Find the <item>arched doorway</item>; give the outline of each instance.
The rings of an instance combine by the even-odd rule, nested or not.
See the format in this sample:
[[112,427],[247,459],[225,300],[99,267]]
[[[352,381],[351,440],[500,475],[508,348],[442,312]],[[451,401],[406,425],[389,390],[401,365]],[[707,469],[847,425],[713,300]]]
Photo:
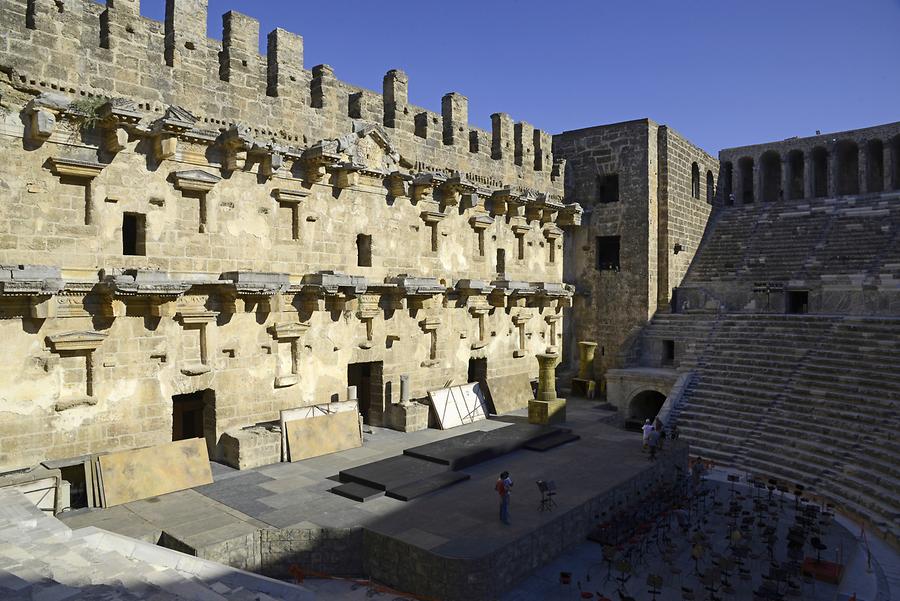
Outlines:
[[708,170],[706,176],[706,199],[709,204],[713,204],[715,195],[715,181],[714,176],[711,170]]
[[748,157],[744,157],[739,160],[738,165],[740,176],[741,189],[739,193],[740,202],[745,203],[752,203],[754,200],[754,184],[753,179],[754,163],[752,158]]
[[788,155],[788,159],[787,163],[789,179],[789,186],[787,192],[788,199],[793,200],[804,198],[804,156],[802,151],[798,150],[791,150]]
[[816,147],[811,151],[812,165],[813,189],[813,197],[820,198],[827,196],[828,192],[828,158],[826,149],[822,147]]
[[733,164],[729,161],[723,162],[722,169],[723,188],[722,200],[724,205],[729,206],[733,205]]
[[884,188],[884,147],[882,141],[878,139],[873,139],[868,142],[866,148],[866,157],[867,161],[866,166],[867,192],[871,193],[876,192],[882,192]]
[[629,420],[641,423],[647,419],[653,420],[659,412],[666,398],[666,395],[656,390],[646,390],[634,396],[629,403],[628,410]]
[[890,143],[891,169],[891,189],[896,190],[900,190],[900,135],[893,137]]
[[859,193],[859,181],[858,147],[855,142],[845,140],[837,143],[835,150],[837,155],[836,176],[837,195],[851,195]]
[[763,202],[774,202],[779,201],[782,195],[781,186],[781,156],[776,152],[771,150],[764,153],[760,159],[760,167],[762,171],[761,190],[761,198]]
[[698,164],[696,162],[692,163],[691,188],[691,193],[693,198],[698,199],[700,198],[700,172]]

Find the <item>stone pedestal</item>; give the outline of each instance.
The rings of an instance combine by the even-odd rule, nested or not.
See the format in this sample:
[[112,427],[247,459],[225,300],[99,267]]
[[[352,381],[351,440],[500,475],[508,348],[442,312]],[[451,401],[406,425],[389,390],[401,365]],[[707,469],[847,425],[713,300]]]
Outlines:
[[540,354],[536,356],[539,363],[538,399],[529,401],[528,407],[529,423],[540,424],[560,423],[565,421],[565,399],[557,398],[555,382],[555,368],[559,360],[559,354]]
[[426,405],[416,402],[407,402],[409,403],[394,404],[390,405],[386,416],[387,425],[392,429],[404,432],[412,432],[427,429],[428,425],[429,409]]
[[566,422],[566,400],[558,398],[549,401],[537,400],[533,400],[529,401],[528,410],[528,419],[529,423],[543,425],[562,423]]
[[593,362],[596,349],[598,345],[596,342],[583,341],[578,342],[580,356],[579,359],[579,367],[578,378],[584,380],[593,380]]
[[579,369],[578,376],[572,379],[572,393],[591,399],[595,398],[596,388],[596,383],[593,379],[593,361],[597,343],[586,341],[579,341]]

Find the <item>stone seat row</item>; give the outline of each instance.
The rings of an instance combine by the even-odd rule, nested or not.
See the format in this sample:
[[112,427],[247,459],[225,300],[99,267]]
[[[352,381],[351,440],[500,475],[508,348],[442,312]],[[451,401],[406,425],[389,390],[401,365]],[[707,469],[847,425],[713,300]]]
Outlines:
[[743,464],[764,478],[771,477],[795,484],[803,484],[809,493],[834,503],[843,513],[848,513],[877,527],[885,535],[895,541],[900,533],[896,518],[896,504],[883,501],[868,494],[863,488],[857,487],[853,481],[844,479],[838,474],[830,470],[820,470],[808,471],[813,467],[806,464],[796,464],[792,467],[784,466],[778,452],[768,452],[760,450],[741,460]]
[[796,484],[802,484],[813,494],[835,501],[840,508],[847,509],[852,513],[869,519],[884,529],[890,526],[892,521],[891,516],[897,507],[891,503],[889,498],[880,493],[877,498],[871,495],[866,487],[859,486],[854,480],[843,478],[840,473],[832,469],[823,468],[801,461],[791,461],[787,465],[781,458],[782,449],[758,448],[741,460],[746,466],[770,476]]

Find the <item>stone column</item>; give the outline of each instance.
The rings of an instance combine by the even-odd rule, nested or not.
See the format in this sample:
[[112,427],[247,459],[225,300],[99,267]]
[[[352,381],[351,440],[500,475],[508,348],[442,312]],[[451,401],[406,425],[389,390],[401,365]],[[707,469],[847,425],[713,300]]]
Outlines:
[[555,368],[559,359],[559,354],[538,354],[536,357],[539,363],[538,400],[547,401],[557,400],[555,377]]
[[528,408],[528,415],[529,423],[542,425],[565,422],[566,418],[566,400],[556,397],[555,368],[561,357],[557,354],[539,354],[535,356],[539,363],[539,378],[537,399],[529,401]]
[[409,404],[410,400],[410,388],[409,375],[400,375],[400,403],[404,405]]
[[734,205],[739,205],[743,203],[743,180],[739,161],[735,162],[732,171],[732,192],[734,195],[735,200]]
[[808,199],[814,197],[814,179],[811,153],[805,151],[803,161],[804,166],[803,179],[803,186],[804,198]]
[[579,369],[578,378],[584,380],[592,380],[592,369],[595,352],[598,345],[597,343],[586,341],[578,341],[580,355],[579,362]]
[[358,402],[357,390],[357,386],[347,386],[347,402]]

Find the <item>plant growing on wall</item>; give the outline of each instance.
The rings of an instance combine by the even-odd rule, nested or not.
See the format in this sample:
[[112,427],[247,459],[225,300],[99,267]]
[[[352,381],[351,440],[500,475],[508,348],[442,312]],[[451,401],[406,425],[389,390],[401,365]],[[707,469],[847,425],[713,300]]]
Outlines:
[[73,101],[69,106],[66,115],[70,128],[75,131],[84,133],[96,127],[101,119],[100,110],[109,100],[109,98],[101,96],[89,97]]

